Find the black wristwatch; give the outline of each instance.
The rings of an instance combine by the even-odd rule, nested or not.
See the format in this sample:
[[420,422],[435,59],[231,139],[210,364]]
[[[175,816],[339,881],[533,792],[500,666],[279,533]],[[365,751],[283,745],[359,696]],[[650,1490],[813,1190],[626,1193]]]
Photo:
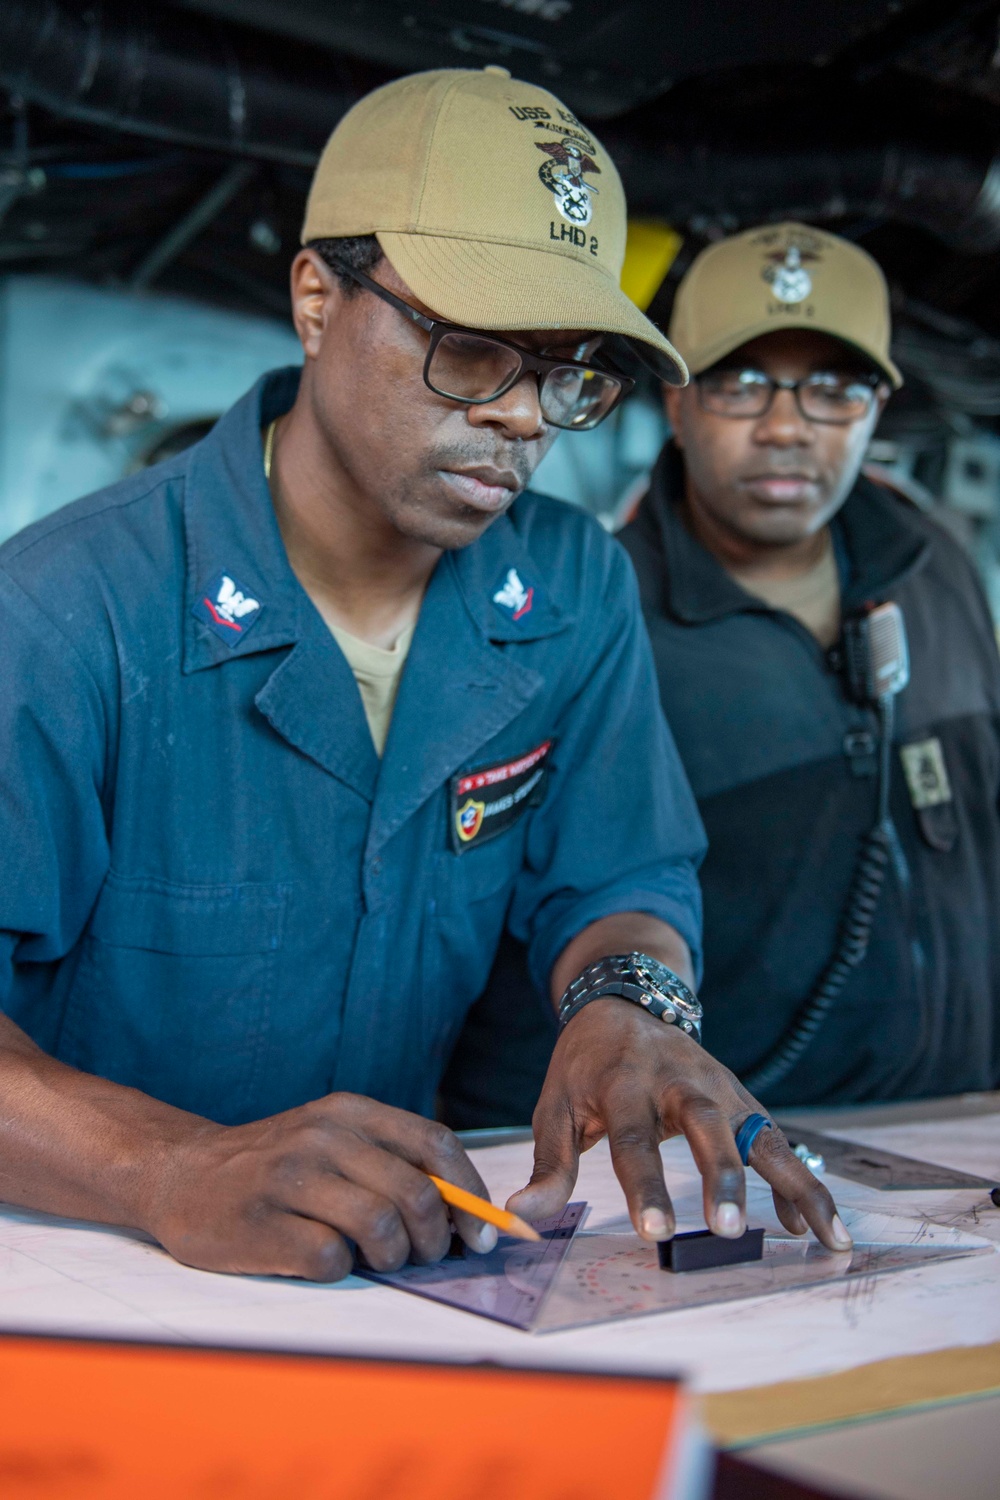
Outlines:
[[566,989],[559,1004],[558,1017],[561,1029],[588,1003],[604,996],[618,996],[641,1006],[664,1023],[677,1026],[700,1044],[703,1012],[700,1003],[692,992],[674,972],[657,960],[642,952],[604,957],[588,967]]

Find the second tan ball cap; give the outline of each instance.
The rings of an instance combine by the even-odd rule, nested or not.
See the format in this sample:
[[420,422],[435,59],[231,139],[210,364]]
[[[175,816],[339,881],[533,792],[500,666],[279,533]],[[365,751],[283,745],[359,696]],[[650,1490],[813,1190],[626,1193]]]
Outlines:
[[783,328],[806,328],[835,337],[867,356],[897,389],[903,378],[890,357],[891,324],[888,291],[880,266],[866,252],[842,238],[793,221],[756,228],[711,245],[696,257],[677,290],[670,326],[670,336],[694,374],[699,374],[750,340]]
[[619,284],[626,237],[626,206],[618,171],[598,140],[556,97],[542,88],[512,79],[503,68],[480,70],[439,70],[404,76],[364,97],[343,118],[324,149],[309,195],[302,240],[375,234],[393,267],[421,301],[445,320],[493,331],[576,329],[618,335],[632,341],[663,380],[683,385],[688,371],[671,343],[622,292]]

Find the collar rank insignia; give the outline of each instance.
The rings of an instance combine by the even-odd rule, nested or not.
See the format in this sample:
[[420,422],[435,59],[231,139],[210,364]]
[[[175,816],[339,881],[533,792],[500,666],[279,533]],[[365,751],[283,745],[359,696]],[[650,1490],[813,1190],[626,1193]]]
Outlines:
[[495,604],[514,621],[519,621],[532,611],[535,591],[533,586],[525,586],[516,568],[511,567],[507,572],[504,581],[492,597]]
[[210,581],[193,606],[193,614],[232,648],[236,647],[260,617],[262,607],[259,601],[255,598],[226,572],[220,571]]

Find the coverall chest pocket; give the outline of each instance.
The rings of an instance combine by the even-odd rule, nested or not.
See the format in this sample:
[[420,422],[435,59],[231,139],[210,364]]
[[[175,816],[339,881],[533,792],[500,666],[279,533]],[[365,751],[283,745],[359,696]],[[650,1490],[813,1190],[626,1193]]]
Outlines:
[[524,854],[525,828],[516,827],[479,847],[471,848],[460,853],[445,855],[447,876],[446,903],[451,912],[460,913],[473,904],[493,898],[499,893],[509,894],[522,867]]
[[264,1064],[290,884],[180,885],[148,878],[131,878],[109,873],[82,944],[59,1051],[62,1058],[84,1069],[138,1088],[162,1100],[227,1124],[245,1119]]

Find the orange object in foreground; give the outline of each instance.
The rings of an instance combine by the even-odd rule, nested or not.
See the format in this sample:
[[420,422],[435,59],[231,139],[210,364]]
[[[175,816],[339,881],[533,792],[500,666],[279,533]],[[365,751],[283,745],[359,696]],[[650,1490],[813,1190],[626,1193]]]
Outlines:
[[520,1239],[530,1241],[540,1241],[542,1237],[531,1225],[512,1212],[495,1206],[489,1202],[432,1174],[428,1174],[446,1203],[492,1224],[506,1233]]
[[9,1337],[0,1339],[0,1491],[6,1500],[190,1500],[275,1500],[471,1500],[475,1496],[535,1500],[678,1500],[693,1491],[671,1480],[688,1452],[683,1397],[672,1381],[513,1370]]

